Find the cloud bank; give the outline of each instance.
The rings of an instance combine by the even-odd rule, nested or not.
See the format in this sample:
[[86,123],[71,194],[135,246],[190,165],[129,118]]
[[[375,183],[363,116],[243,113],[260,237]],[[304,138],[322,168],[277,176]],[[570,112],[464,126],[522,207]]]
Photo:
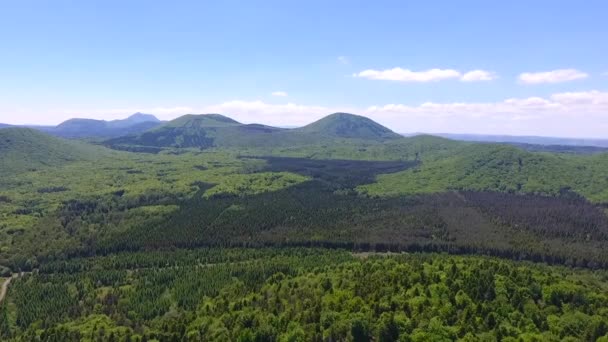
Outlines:
[[[222,113],[244,123],[260,123],[279,126],[299,126],[307,124],[333,112],[347,112],[364,115],[398,132],[463,133],[501,134],[608,138],[608,91],[592,90],[586,91],[557,93],[543,97],[508,98],[500,101],[490,102],[451,102],[447,103],[429,102],[418,104],[389,103],[364,107],[342,106],[325,106],[301,104],[290,102],[280,104],[270,103],[260,100],[233,100],[214,104],[195,106],[173,106],[137,107],[103,110],[98,109],[56,110],[43,113],[35,113],[41,122],[51,117],[61,120],[73,117],[85,117],[110,120],[125,117],[135,112],[151,113],[164,120],[169,120],[185,114],[198,113]],[[23,113],[24,116],[34,117],[32,113]]]
[[414,71],[397,67],[391,69],[381,70],[369,69],[353,74],[354,77],[370,79],[371,80],[383,80],[405,82],[430,82],[454,79],[458,79],[464,82],[487,81],[493,80],[497,77],[493,72],[482,70],[474,70],[463,73],[457,70],[451,69],[440,69],[436,68],[422,71]]
[[542,72],[529,72],[521,73],[518,78],[521,83],[528,84],[556,83],[567,82],[586,78],[589,76],[587,73],[574,69],[561,69],[557,70]]
[[319,106],[291,103],[273,104],[262,101],[234,100],[193,109],[189,112],[204,113],[222,113],[245,123],[261,123],[280,126],[299,126],[307,124],[333,112],[347,112],[364,115],[398,132],[434,132],[500,134],[606,138],[608,127],[608,92],[592,90],[588,91],[558,93],[545,97],[509,98],[494,102],[453,102],[447,103],[427,102],[416,105],[394,103],[362,107],[340,106]]

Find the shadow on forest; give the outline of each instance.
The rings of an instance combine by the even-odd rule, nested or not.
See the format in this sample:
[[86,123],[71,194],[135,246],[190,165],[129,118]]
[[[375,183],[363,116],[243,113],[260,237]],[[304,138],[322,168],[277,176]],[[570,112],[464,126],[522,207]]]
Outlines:
[[290,172],[295,173],[321,181],[332,188],[353,188],[360,185],[374,182],[377,175],[399,172],[419,165],[419,161],[378,161],[344,160],[335,159],[327,160],[312,159],[306,158],[280,157],[248,157],[248,158],[265,160],[267,164],[262,170],[269,172]]
[[511,258],[590,267],[603,267],[608,265],[608,219],[601,210],[580,197],[552,197],[484,192],[451,192],[427,195],[375,198],[360,195],[349,188],[368,181],[378,174],[402,169],[411,165],[398,162],[383,162],[323,161],[287,158],[264,158],[269,162],[265,170],[294,172],[313,177],[310,181],[277,191],[248,196],[221,195],[203,199],[202,193],[209,185],[201,182],[199,193],[191,199],[180,203],[180,209],[163,222],[135,227],[98,243],[98,252],[105,253],[127,250],[185,247],[215,246],[234,247],[297,246],[339,248],[362,251],[443,251],[452,253],[485,254]]

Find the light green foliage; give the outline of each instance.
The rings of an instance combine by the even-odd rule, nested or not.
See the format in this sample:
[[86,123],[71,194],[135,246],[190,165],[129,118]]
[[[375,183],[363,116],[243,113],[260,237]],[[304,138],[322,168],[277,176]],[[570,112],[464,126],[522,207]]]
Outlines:
[[26,340],[35,336],[60,336],[89,341],[109,341],[112,333],[116,341],[135,338],[197,341],[201,340],[342,341],[519,341],[592,341],[608,335],[608,316],[607,275],[603,273],[500,260],[484,257],[465,257],[430,254],[372,255],[357,259],[346,252],[314,249],[199,249],[157,253],[126,253],[98,258],[77,259],[67,263],[56,262],[43,266],[40,273],[15,280],[9,299],[9,314],[15,318],[4,337]]
[[203,197],[209,197],[221,195],[235,195],[242,196],[255,194],[268,191],[274,191],[306,181],[309,178],[302,176],[286,172],[264,172],[245,175],[240,174],[228,175],[222,178],[218,184],[205,192]]

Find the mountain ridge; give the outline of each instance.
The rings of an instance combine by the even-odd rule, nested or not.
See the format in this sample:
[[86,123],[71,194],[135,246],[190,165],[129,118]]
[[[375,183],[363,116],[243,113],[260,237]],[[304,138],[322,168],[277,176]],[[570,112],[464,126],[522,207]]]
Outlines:
[[52,128],[45,130],[49,133],[57,136],[71,138],[82,138],[89,137],[104,138],[113,137],[142,132],[157,126],[161,124],[161,121],[153,115],[141,113],[137,112],[124,119],[110,120],[110,121],[94,119],[80,118],[75,118],[69,119]]
[[23,125],[12,125],[0,123],[0,128],[14,127],[31,128],[57,137],[75,139],[91,138],[94,139],[104,139],[143,132],[161,124],[163,122],[153,115],[137,112],[124,119],[106,120],[87,118],[72,118],[64,121],[55,126]]
[[127,146],[152,146],[158,148],[179,148],[184,147],[199,148],[224,147],[264,147],[313,145],[338,139],[356,139],[364,141],[375,142],[401,138],[398,134],[366,117],[345,113],[334,113],[301,128],[291,129],[282,128],[259,124],[244,124],[221,114],[188,114],[177,118],[140,134],[115,138],[106,141],[107,146],[123,149]]

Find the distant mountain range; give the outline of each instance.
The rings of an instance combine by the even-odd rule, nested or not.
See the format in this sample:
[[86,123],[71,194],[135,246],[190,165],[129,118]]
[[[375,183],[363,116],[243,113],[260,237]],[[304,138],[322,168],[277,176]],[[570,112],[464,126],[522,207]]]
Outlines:
[[[26,125],[18,127],[26,127],[41,131],[56,136],[66,138],[106,138],[116,137],[124,135],[140,133],[160,125],[162,122],[153,115],[140,113],[136,113],[125,119],[107,121],[103,120],[74,118],[65,121],[56,126],[42,126]],[[10,125],[4,124],[0,124],[0,128],[13,127]]]
[[[314,137],[322,140],[328,138],[350,138],[370,140],[381,140],[395,138],[399,136],[391,130],[363,116],[345,113],[336,113],[303,127],[275,127],[258,124],[243,124],[221,114],[187,114],[168,122],[162,121],[150,114],[136,113],[124,119],[107,121],[103,120],[76,118],[67,120],[55,126],[20,125],[63,138],[92,139],[99,141],[108,140],[108,144],[115,147],[129,145],[161,147],[190,147],[237,146],[247,143],[257,145],[261,144],[302,143]],[[574,153],[592,153],[605,152],[608,148],[608,139],[596,139],[526,136],[432,133],[430,135],[456,140],[485,143],[503,143],[513,145],[531,151],[540,151]],[[416,136],[424,133],[408,133],[401,136]],[[16,126],[0,123],[0,128]],[[261,140],[272,138],[275,142]]]

